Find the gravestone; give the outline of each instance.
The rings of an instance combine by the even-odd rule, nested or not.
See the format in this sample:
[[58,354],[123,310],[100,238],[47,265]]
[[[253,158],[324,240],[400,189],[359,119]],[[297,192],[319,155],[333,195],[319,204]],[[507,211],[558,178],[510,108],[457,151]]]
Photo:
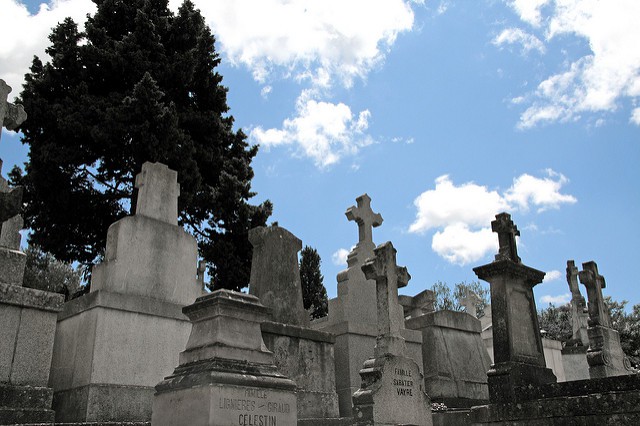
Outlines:
[[568,381],[588,379],[590,377],[586,354],[589,344],[587,329],[588,314],[586,301],[580,292],[578,281],[578,269],[572,259],[567,261],[566,275],[567,281],[572,297],[570,302],[572,329],[572,337],[565,344],[561,350],[562,360],[565,376]]
[[[347,417],[352,415],[352,394],[360,388],[361,379],[359,373],[364,362],[372,357],[377,335],[376,286],[375,281],[366,278],[361,268],[367,259],[373,256],[375,245],[372,238],[373,228],[380,226],[383,221],[382,216],[371,209],[371,199],[366,193],[356,199],[357,205],[349,207],[345,214],[348,220],[356,222],[358,226],[358,242],[348,256],[347,260],[348,268],[337,274],[337,297],[329,300],[327,317],[312,322],[311,327],[335,334],[335,355],[336,389],[338,393],[340,416]],[[400,332],[405,339],[408,356],[422,366],[422,341],[420,332],[403,328]],[[397,314],[402,321],[403,314],[400,309]]]
[[[52,422],[55,414],[51,409],[53,390],[47,387],[50,369],[57,313],[61,310],[64,299],[63,295],[23,287],[23,281],[26,256],[21,250],[21,236],[19,232],[22,228],[23,222],[19,213],[22,202],[22,188],[10,188],[7,181],[0,175],[0,395],[0,424],[8,424],[34,422]],[[21,105],[14,105],[6,102],[7,96],[11,89],[4,81],[0,79],[0,127],[6,127],[13,130],[27,118]],[[3,166],[0,159],[0,171]]]
[[589,373],[591,378],[598,378],[634,374],[629,361],[622,350],[618,332],[612,328],[611,320],[601,290],[606,287],[604,276],[599,274],[596,262],[591,261],[582,264],[583,270],[579,272],[579,280],[585,287],[587,291],[589,320],[588,327],[589,348],[587,352],[587,361],[589,365]]
[[260,302],[271,310],[271,319],[261,323],[262,337],[267,347],[274,355],[274,362],[279,371],[296,382],[298,419],[325,419],[338,417],[338,399],[335,388],[334,336],[329,333],[310,329],[308,312],[304,311],[297,252],[302,248],[302,241],[283,227],[272,226],[254,228],[249,233],[249,239],[253,247],[251,274],[249,293],[259,298]]
[[491,401],[511,401],[515,398],[519,388],[532,384],[540,384],[556,382],[556,378],[550,369],[546,368],[543,347],[539,330],[533,287],[543,280],[545,273],[522,264],[521,260],[518,256],[515,237],[521,235],[508,213],[496,214],[496,220],[492,221],[492,231],[498,233],[499,250],[493,262],[473,269],[478,278],[490,282],[494,359],[494,363],[488,373],[488,382]]
[[178,353],[185,347],[191,326],[181,309],[202,294],[202,283],[197,276],[198,255],[196,241],[177,224],[177,199],[179,192],[177,173],[163,164],[146,162],[134,181],[138,190],[135,215],[126,217],[112,224],[108,231],[104,261],[93,267],[90,292],[67,303],[58,317],[50,384],[55,389],[54,406],[57,422],[148,421],[151,417],[154,386],[172,371],[178,363]]
[[193,324],[185,350],[180,353],[179,364],[175,371],[156,386],[151,422],[152,426],[173,426],[178,425],[201,426],[263,426],[297,426],[295,383],[279,372],[274,362],[274,355],[266,348],[262,339],[260,324],[269,319],[269,309],[259,303],[258,297],[228,290],[219,290],[198,298],[195,303],[182,309]]
[[402,308],[398,302],[398,288],[406,286],[410,277],[405,267],[398,267],[396,263],[396,249],[388,242],[377,247],[374,251],[374,257],[367,260],[362,268],[366,278],[376,281],[377,317],[378,334],[374,351],[374,357],[364,362],[361,372],[362,383],[360,389],[353,394],[353,414],[355,425],[432,425],[430,399],[423,390],[422,375],[416,362],[406,356],[405,340],[401,334],[404,324],[402,316]]

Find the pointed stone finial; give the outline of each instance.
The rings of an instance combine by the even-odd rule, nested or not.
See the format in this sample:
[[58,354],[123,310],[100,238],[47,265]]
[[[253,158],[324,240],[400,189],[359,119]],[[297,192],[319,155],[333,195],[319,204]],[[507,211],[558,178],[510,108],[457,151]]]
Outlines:
[[498,233],[499,245],[499,249],[498,253],[495,257],[495,261],[504,260],[510,260],[516,263],[520,263],[522,260],[518,257],[515,237],[520,235],[519,231],[508,213],[501,213],[496,216],[496,220],[491,222],[492,231]]
[[374,213],[370,206],[371,198],[366,193],[356,198],[357,206],[350,206],[345,213],[349,221],[354,221],[358,224],[359,238],[358,244],[366,243],[373,244],[372,233],[372,228],[380,226],[384,220],[379,213]]
[[610,318],[603,298],[602,289],[606,287],[605,280],[603,276],[599,274],[597,264],[593,261],[582,263],[583,270],[579,272],[579,277],[580,281],[585,287],[587,291],[589,319],[589,326],[599,325],[611,328],[611,323]]
[[180,194],[180,187],[177,181],[177,172],[160,163],[145,162],[142,166],[142,171],[135,177],[135,186],[138,190],[136,209],[136,215],[141,215],[174,225],[178,225],[178,198]]
[[375,352],[376,357],[386,354],[403,355],[406,349],[404,340],[399,331],[404,328],[403,321],[402,308],[398,301],[398,289],[406,286],[410,278],[406,267],[398,267],[396,261],[396,251],[391,242],[387,242],[374,249],[374,257],[367,260],[362,268],[366,278],[376,281],[377,298],[378,334]]

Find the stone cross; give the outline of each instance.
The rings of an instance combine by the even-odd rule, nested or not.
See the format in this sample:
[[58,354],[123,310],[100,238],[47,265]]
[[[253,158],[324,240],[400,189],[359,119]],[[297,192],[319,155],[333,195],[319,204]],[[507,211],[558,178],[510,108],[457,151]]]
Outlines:
[[587,291],[589,319],[589,326],[593,326],[598,325],[611,328],[611,323],[607,308],[602,294],[602,290],[606,285],[604,277],[598,273],[597,265],[593,260],[582,264],[583,270],[579,272],[579,277],[580,281],[585,287]]
[[578,269],[575,265],[574,260],[567,260],[566,277],[572,296],[570,304],[572,319],[572,339],[582,342],[583,346],[588,346],[589,344],[587,333],[587,322],[588,314],[585,314],[586,306],[586,302],[579,289],[578,280]]
[[467,289],[464,296],[461,300],[461,303],[467,313],[477,318],[477,305],[483,301],[476,293],[469,289]]
[[178,225],[178,198],[180,194],[180,187],[177,181],[177,172],[160,163],[145,162],[142,166],[142,171],[135,177],[135,186],[138,190],[136,205],[136,215],[146,216],[167,223],[174,225]]
[[370,206],[371,198],[365,193],[356,199],[357,203],[357,207],[355,206],[349,207],[345,213],[349,221],[354,221],[358,224],[359,236],[359,245],[363,243],[373,243],[372,234],[372,228],[380,226],[384,220],[379,213],[374,213]]
[[495,257],[495,261],[504,260],[510,260],[517,263],[521,263],[521,259],[518,257],[517,250],[516,241],[515,237],[520,235],[519,231],[508,213],[501,213],[496,216],[496,220],[491,222],[492,231],[498,233],[499,247],[498,253]]
[[387,242],[374,249],[374,257],[367,260],[362,267],[366,279],[376,280],[378,337],[374,353],[376,358],[386,354],[390,354],[399,356],[403,355],[406,349],[404,338],[400,335],[400,330],[404,327],[403,312],[398,300],[398,289],[406,286],[410,278],[406,267],[399,267],[396,263],[396,251],[391,242]]
[[[9,130],[15,130],[27,117],[27,116],[22,105],[15,105],[7,102],[8,95],[12,90],[10,86],[8,86],[4,80],[0,79],[0,127],[5,127]],[[1,136],[1,130],[0,132],[0,138]]]

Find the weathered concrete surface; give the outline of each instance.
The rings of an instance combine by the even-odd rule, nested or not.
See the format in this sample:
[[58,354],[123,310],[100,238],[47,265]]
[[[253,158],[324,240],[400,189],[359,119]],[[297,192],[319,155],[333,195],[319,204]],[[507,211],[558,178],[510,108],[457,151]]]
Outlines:
[[296,389],[298,405],[298,419],[312,418],[334,419],[339,417],[338,400],[336,391],[335,376],[334,348],[335,338],[332,334],[296,326],[267,321],[261,324],[262,335],[265,345],[274,355],[274,362],[280,372],[296,382]]
[[586,346],[566,346],[561,350],[562,360],[566,381],[572,381],[589,379],[590,378],[588,365],[586,355],[588,347]]
[[487,373],[491,363],[483,342],[481,338],[481,328],[479,320],[465,312],[443,311],[436,311],[405,321],[407,328],[418,330],[422,333],[422,355],[424,370],[425,390],[433,402],[440,402],[451,408],[469,407],[487,403],[489,399],[489,395],[487,383]]
[[562,342],[557,340],[542,338],[542,342],[545,359],[545,361],[547,368],[551,369],[553,373],[556,377],[558,382],[562,382],[567,381],[565,374],[564,366],[562,358]]
[[269,316],[269,311],[255,296],[224,290],[220,290],[198,298],[195,303],[182,309],[193,325],[186,348],[180,355],[180,364],[171,375],[157,385],[153,405],[152,426],[172,426],[181,424],[197,426],[272,425],[295,426],[297,422],[297,407],[294,382],[280,373],[273,362],[274,356],[264,345],[260,326]]

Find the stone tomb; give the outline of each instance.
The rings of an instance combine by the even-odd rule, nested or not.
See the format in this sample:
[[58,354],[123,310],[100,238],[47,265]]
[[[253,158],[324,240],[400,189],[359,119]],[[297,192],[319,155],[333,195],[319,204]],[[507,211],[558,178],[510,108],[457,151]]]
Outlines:
[[398,288],[406,286],[410,277],[406,268],[396,266],[396,251],[391,243],[387,242],[374,250],[374,257],[369,259],[362,267],[366,277],[375,281],[377,290],[378,334],[374,351],[374,357],[364,362],[363,367],[360,373],[362,380],[360,389],[353,394],[353,409],[354,423],[358,425],[432,425],[431,407],[429,398],[425,393],[423,387],[423,378],[417,363],[405,355],[406,349],[405,341],[400,332],[403,327],[402,308],[398,301]]
[[622,349],[618,332],[612,328],[611,321],[601,290],[606,286],[604,278],[599,272],[595,262],[591,261],[582,264],[583,270],[579,272],[580,282],[587,288],[589,318],[588,327],[589,348],[586,355],[589,366],[589,373],[591,378],[598,378],[623,375],[634,374],[629,361]]
[[159,163],[145,163],[135,182],[138,193],[135,215],[123,218],[109,227],[104,261],[93,269],[90,293],[66,303],[58,317],[50,384],[55,389],[54,404],[57,421],[73,422],[96,421],[148,421],[151,417],[151,406],[155,385],[178,365],[178,353],[185,347],[191,325],[181,310],[203,293],[197,275],[197,247],[195,239],[184,231],[177,223],[177,199],[179,192],[176,172]]
[[303,304],[297,253],[302,247],[302,242],[286,229],[278,226],[253,228],[248,234],[253,247],[252,267],[249,293],[259,297],[262,304],[271,309],[271,320],[261,322],[262,337],[268,349],[273,352],[275,364],[281,372],[296,382],[298,419],[338,419],[338,400],[335,388],[334,342],[336,338],[331,334],[309,328],[309,314],[303,309]]
[[218,290],[197,299],[195,303],[182,309],[192,323],[192,329],[185,350],[181,352],[179,365],[174,372],[157,385],[153,405],[152,426],[174,426],[179,425],[202,426],[295,426],[297,422],[295,383],[280,373],[274,363],[274,355],[266,348],[261,336],[260,324],[269,318],[269,309],[259,303],[255,296],[226,290]]
[[[358,228],[358,242],[347,258],[348,268],[337,275],[337,297],[329,300],[329,311],[327,317],[312,322],[312,328],[332,333],[335,337],[335,357],[336,389],[338,394],[340,416],[347,417],[352,415],[352,394],[360,388],[361,379],[359,374],[364,361],[373,357],[377,334],[376,286],[375,281],[365,277],[362,267],[367,259],[373,256],[375,245],[372,238],[372,228],[382,225],[383,219],[379,213],[374,213],[371,207],[371,199],[366,193],[356,199],[357,205],[349,207],[345,213],[348,220],[357,222]],[[422,366],[422,341],[420,332],[406,329],[402,323],[400,334],[404,337],[408,356]],[[402,319],[403,314],[400,309],[396,314]]]

